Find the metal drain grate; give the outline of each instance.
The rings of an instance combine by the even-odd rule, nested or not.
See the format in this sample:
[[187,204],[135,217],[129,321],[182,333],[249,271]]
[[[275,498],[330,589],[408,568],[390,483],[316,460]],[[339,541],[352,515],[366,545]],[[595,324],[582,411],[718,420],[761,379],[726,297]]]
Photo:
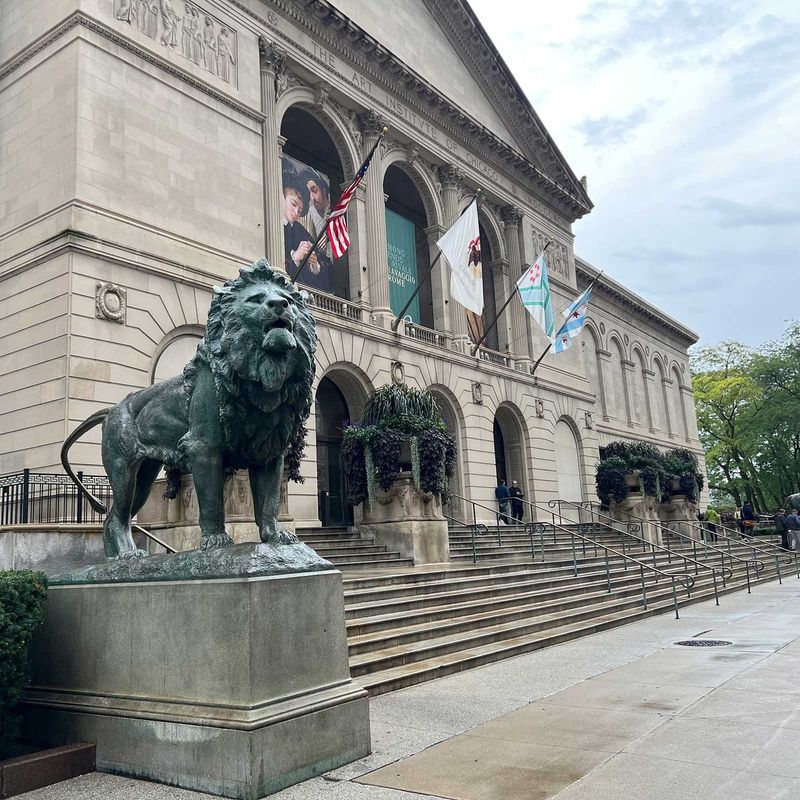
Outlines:
[[699,639],[689,639],[691,640],[686,640],[675,642],[675,645],[689,647],[719,647],[731,645],[733,643],[725,640]]

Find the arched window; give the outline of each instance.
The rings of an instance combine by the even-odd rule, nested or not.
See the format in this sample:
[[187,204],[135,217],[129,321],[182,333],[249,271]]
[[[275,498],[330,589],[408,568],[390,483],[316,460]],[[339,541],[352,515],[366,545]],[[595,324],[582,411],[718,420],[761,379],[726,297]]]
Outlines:
[[647,429],[651,428],[651,411],[649,407],[648,396],[645,373],[645,364],[643,356],[639,349],[635,348],[633,354],[634,371],[633,372],[634,406],[632,410],[632,417],[633,421],[638,423],[642,428]]
[[181,374],[188,361],[195,355],[198,345],[202,340],[202,334],[188,332],[185,334],[176,336],[170,340],[158,355],[153,368],[151,382],[156,383]]
[[678,436],[684,439],[688,439],[686,412],[682,388],[682,380],[677,368],[673,367],[672,374],[672,385],[673,409],[674,413],[673,420],[673,432]]
[[607,402],[602,377],[602,365],[599,352],[601,348],[596,334],[592,327],[587,326],[588,334],[583,343],[583,350],[585,374],[592,390],[596,396],[600,413],[605,417],[608,413]]
[[[303,108],[294,105],[285,112],[281,124],[281,134],[286,140],[283,149],[282,178],[282,220],[283,224],[285,267],[289,273],[293,274],[310,244],[324,227],[324,218],[332,203],[338,199],[344,178],[341,159],[330,135],[318,119]],[[345,298],[349,295],[348,254],[335,258],[328,240],[324,236],[298,279],[300,284]]]
[[608,392],[608,399],[610,403],[609,413],[622,422],[628,422],[627,395],[627,382],[622,363],[624,359],[622,347],[617,339],[612,337],[609,348],[611,352],[610,371],[611,385]]

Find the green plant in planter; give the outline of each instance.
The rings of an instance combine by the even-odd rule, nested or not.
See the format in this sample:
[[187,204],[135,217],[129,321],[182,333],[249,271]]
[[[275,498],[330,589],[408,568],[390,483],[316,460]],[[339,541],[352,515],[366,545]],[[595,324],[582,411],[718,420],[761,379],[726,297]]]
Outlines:
[[348,483],[348,496],[355,506],[367,500],[372,503],[377,487],[387,492],[401,469],[400,459],[403,443],[410,442],[412,480],[420,491],[446,495],[448,478],[453,474],[457,458],[455,441],[449,433],[433,396],[428,392],[390,384],[378,390],[366,400],[362,425],[352,425],[345,429],[342,455]]
[[628,471],[627,464],[624,459],[618,456],[610,456],[605,458],[597,465],[596,478],[597,496],[606,505],[623,500],[627,494],[627,487],[625,481],[625,477]]
[[[676,494],[685,495],[690,502],[696,503],[704,486],[704,477],[698,470],[698,462],[695,454],[684,448],[676,448],[667,452],[664,457],[665,470],[669,478],[669,495]],[[679,486],[678,492],[672,492],[672,479],[678,480]]]

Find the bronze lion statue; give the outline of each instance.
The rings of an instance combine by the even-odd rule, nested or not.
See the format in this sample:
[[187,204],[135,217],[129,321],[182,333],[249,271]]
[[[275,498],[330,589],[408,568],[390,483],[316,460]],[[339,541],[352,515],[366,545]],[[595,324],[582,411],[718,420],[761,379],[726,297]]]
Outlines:
[[236,469],[248,469],[257,525],[263,542],[291,544],[299,541],[291,532],[279,530],[277,520],[281,480],[287,451],[294,457],[294,478],[305,435],[304,423],[311,411],[316,339],[314,322],[304,296],[263,258],[214,290],[204,337],[181,375],[130,394],[115,406],[98,411],[81,423],[65,442],[60,455],[64,467],[97,512],[104,513],[107,508],[79,482],[68,461],[68,449],[84,433],[102,422],[102,460],[111,485],[113,502],[104,526],[104,550],[109,559],[147,555],[135,545],[131,531],[131,520],[147,500],[151,487],[163,465],[166,469],[170,486],[165,496],[174,497],[181,473],[192,473],[198,499],[202,549],[234,544],[224,527],[224,481]]

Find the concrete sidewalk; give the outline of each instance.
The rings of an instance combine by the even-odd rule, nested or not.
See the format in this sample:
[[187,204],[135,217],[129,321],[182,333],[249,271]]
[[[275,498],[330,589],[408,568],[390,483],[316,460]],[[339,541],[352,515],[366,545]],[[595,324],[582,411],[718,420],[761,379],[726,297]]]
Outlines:
[[[665,615],[370,700],[373,752],[369,757],[272,796],[278,800],[402,800],[422,797],[473,800],[535,799],[598,800],[628,796],[643,800],[799,798],[800,772],[794,746],[800,733],[800,580],[788,579],[782,584],[759,585],[749,594],[723,595],[720,608],[710,602],[682,608],[680,621]],[[208,795],[97,773],[21,796],[29,800],[198,800]],[[720,648],[678,647],[673,642],[694,637],[727,639],[732,645]]]

